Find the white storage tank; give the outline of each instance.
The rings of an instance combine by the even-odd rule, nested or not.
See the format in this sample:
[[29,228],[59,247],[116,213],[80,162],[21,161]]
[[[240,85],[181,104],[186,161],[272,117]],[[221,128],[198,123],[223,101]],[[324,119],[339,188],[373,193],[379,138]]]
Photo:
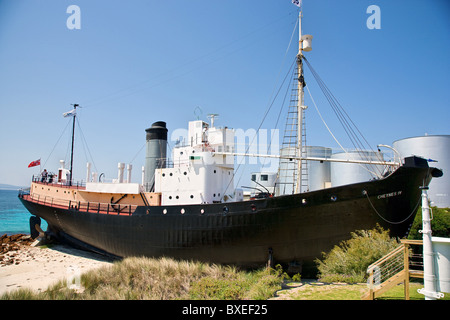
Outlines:
[[[331,176],[331,169],[330,162],[326,161],[308,161],[307,165],[308,171],[308,181],[309,191],[319,190],[330,186]],[[319,146],[306,146],[307,157],[324,158],[330,158],[332,154],[332,150],[333,149]]]
[[[294,190],[293,184],[294,185],[296,169],[296,161],[289,159],[280,159],[279,170],[279,175],[277,183],[277,187],[276,194],[281,195],[293,194]],[[280,149],[280,156],[284,156],[287,157],[291,156],[295,157],[297,156],[297,152],[295,147],[287,147]]]
[[[372,180],[382,173],[384,169],[384,166],[378,165],[371,165],[352,163],[331,162],[331,185],[332,187],[350,184]],[[344,152],[336,153],[331,156],[332,159],[352,160],[375,161],[383,161],[383,154],[379,152],[367,151],[352,151],[350,152]]]
[[443,170],[443,176],[438,178],[433,178],[429,186],[428,195],[431,201],[431,205],[441,208],[445,208],[450,207],[450,180],[449,176],[450,172],[450,135],[427,135],[423,136],[407,138],[393,142],[393,146],[399,153],[402,158],[414,155],[422,157],[426,159],[431,159],[439,162],[430,162],[429,165]]

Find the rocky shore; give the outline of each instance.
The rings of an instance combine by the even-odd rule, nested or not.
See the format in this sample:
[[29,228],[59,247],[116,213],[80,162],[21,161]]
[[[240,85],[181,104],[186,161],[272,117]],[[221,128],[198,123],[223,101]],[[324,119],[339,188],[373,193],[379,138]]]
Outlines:
[[17,265],[20,264],[21,260],[18,256],[18,252],[21,248],[29,246],[35,241],[30,235],[22,234],[16,234],[8,236],[9,235],[5,234],[0,237],[0,241],[1,245],[0,250],[0,266],[15,264]]

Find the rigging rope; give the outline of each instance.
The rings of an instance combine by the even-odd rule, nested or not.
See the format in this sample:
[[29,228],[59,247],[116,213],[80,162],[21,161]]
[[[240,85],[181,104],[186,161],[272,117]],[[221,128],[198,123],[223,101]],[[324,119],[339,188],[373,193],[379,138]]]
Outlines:
[[[380,154],[374,151],[370,146],[370,145],[356,125],[349,116],[345,110],[323,81],[307,59],[304,56],[303,58],[312,74],[317,82],[320,88],[328,101],[332,109],[348,136],[355,149],[359,154],[361,158],[370,161],[368,155],[362,150],[369,149],[377,156],[378,160],[382,161]],[[382,173],[382,169],[376,166],[372,166],[372,170],[369,170],[377,176],[380,177]],[[367,147],[363,146],[365,141]],[[374,173],[373,171],[378,171],[378,173]]]

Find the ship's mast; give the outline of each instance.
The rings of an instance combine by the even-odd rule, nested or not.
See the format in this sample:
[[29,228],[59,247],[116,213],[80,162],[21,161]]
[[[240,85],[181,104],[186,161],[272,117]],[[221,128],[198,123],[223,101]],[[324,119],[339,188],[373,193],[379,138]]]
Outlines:
[[70,187],[72,185],[73,169],[73,161],[74,143],[75,128],[76,116],[76,109],[79,105],[78,104],[74,104],[73,120],[72,136],[71,153],[70,172],[69,179],[69,183]]
[[[297,100],[297,156],[299,159],[302,157],[302,153],[303,147],[302,142],[303,110],[307,108],[304,105],[304,80],[303,76],[302,53],[302,10],[300,6],[299,15],[299,45],[297,57],[298,78],[297,91],[298,95]],[[300,193],[302,184],[302,160],[297,160],[297,179],[296,184],[295,193]]]

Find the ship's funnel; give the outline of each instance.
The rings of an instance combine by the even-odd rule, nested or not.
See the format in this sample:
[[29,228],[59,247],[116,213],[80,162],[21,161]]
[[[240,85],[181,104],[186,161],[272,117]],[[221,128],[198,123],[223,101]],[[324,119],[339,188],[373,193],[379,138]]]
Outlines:
[[154,186],[155,176],[155,169],[160,168],[165,168],[166,164],[167,135],[168,131],[166,127],[166,123],[162,121],[159,121],[152,124],[151,128],[146,129],[146,149],[145,172],[144,186],[146,191],[152,191]]

